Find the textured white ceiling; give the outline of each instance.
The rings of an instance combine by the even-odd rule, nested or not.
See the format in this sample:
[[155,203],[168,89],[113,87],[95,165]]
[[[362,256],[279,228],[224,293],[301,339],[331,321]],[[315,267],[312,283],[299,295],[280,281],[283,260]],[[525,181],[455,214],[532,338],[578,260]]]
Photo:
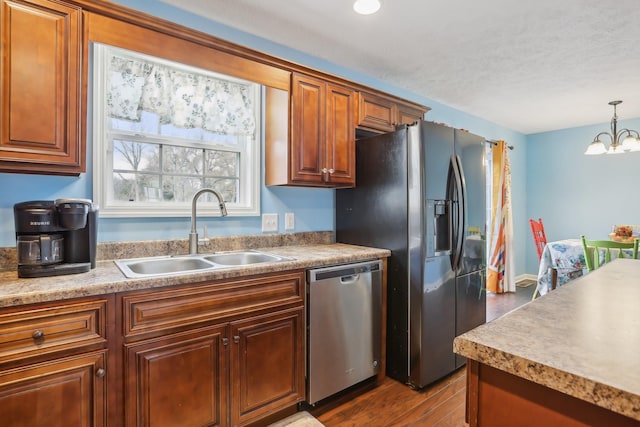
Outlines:
[[525,2],[512,0],[382,0],[381,10],[375,15],[363,16],[353,13],[351,0],[160,0],[229,26],[371,76],[511,129],[527,134],[609,121],[614,110],[606,103],[616,98],[625,102],[617,108],[620,120],[640,117],[640,3],[636,0],[538,0]]

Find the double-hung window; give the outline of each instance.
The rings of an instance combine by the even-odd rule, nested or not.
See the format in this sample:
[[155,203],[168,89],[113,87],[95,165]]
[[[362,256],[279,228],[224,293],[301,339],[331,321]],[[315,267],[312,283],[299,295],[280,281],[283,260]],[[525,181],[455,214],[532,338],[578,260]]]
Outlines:
[[93,100],[94,200],[99,203],[102,217],[154,217],[189,216],[192,196],[201,188],[214,188],[223,195],[229,215],[259,215],[260,173],[259,165],[261,88],[258,84],[155,57],[100,44],[93,44]]

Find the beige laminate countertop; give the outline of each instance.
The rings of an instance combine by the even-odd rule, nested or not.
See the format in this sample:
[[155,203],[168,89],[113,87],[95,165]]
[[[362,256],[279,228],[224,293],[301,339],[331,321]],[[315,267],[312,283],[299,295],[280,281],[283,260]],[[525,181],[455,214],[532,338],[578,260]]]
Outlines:
[[274,263],[256,264],[239,267],[223,268],[205,272],[139,279],[129,279],[124,276],[113,261],[101,261],[97,263],[96,268],[86,273],[40,278],[18,278],[16,271],[0,272],[0,307],[5,307],[33,303],[68,299],[79,297],[191,283],[282,271],[341,264],[387,257],[391,254],[389,250],[336,243],[332,244],[304,245],[258,248],[257,250],[292,258],[293,260]]
[[640,421],[640,260],[619,259],[493,321],[457,337],[454,342],[454,351],[476,361]]

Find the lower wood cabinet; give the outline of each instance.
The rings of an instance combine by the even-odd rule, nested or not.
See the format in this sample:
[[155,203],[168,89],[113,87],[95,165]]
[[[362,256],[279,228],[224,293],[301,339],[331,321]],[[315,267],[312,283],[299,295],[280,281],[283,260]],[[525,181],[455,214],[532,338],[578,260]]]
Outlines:
[[125,346],[125,406],[126,426],[137,426],[172,427],[177,426],[227,426],[228,374],[228,326],[214,326],[140,342]]
[[123,367],[124,425],[163,427],[186,426],[244,426],[252,424],[281,411],[292,408],[305,399],[304,354],[305,343],[304,310],[304,273],[300,271],[239,279],[124,294],[119,299],[123,325]]
[[156,427],[237,426],[257,425],[284,411],[292,411],[305,397],[305,315],[304,306],[305,278],[303,270],[292,271],[111,294],[103,296],[4,308],[0,309],[0,427],[44,426],[55,427],[149,426]]
[[26,365],[21,367],[0,371],[0,424],[4,427],[44,426],[53,427],[67,427],[71,426],[88,427],[107,426],[107,407],[106,354],[106,350],[39,363]]
[[303,353],[303,309],[294,309],[253,318],[225,325],[218,325],[140,342],[125,346],[125,402],[126,424],[130,426],[152,426],[157,427],[246,425],[294,404],[304,398]]
[[231,425],[245,425],[277,411],[291,406],[304,399],[304,309],[298,308],[236,322],[231,325],[231,335],[233,339],[231,346]]
[[0,426],[7,427],[40,426],[66,427],[70,426],[89,427],[107,426],[108,416],[110,379],[117,375],[110,364],[111,353],[108,348],[108,339],[113,336],[113,295],[73,300],[0,308]]

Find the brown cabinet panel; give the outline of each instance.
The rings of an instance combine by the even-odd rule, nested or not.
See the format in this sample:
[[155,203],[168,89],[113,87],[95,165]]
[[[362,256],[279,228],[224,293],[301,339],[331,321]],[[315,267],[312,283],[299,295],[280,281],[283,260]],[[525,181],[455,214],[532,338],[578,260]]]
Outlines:
[[425,107],[421,108],[417,106],[405,104],[386,97],[364,92],[359,92],[359,104],[357,126],[366,130],[384,133],[393,131],[397,125],[405,124],[409,124],[424,118],[424,114],[429,110]]
[[378,130],[384,132],[394,131],[395,127],[395,104],[391,100],[373,95],[360,92],[359,97],[359,107],[358,126]]
[[325,155],[324,151],[325,135],[325,96],[324,83],[320,80],[294,75],[292,81],[292,111],[291,120],[292,132],[291,157],[291,181],[322,182],[322,174],[321,170],[324,166]]
[[1,68],[2,80],[0,89],[1,103],[0,171],[5,172],[76,175],[85,171],[85,152],[83,131],[81,70],[82,66],[82,16],[80,8],[66,3],[43,0],[16,1],[12,0],[2,0],[0,19],[2,23],[1,36]]
[[415,122],[424,118],[424,111],[406,106],[402,104],[398,104],[398,114],[397,118],[398,120],[398,124],[410,124]]
[[234,342],[230,344],[232,365],[231,369],[232,381],[232,396],[231,403],[232,425],[245,425],[272,412],[289,407],[303,400],[305,396],[304,384],[304,312],[302,306],[300,308],[232,323],[231,332]]
[[304,272],[294,272],[247,279],[242,279],[164,290],[160,293],[154,290],[122,295],[122,303],[124,319],[124,335],[128,337],[144,334],[164,332],[196,326],[204,322],[244,315],[248,312],[267,309],[289,304],[302,304],[304,300]]
[[355,120],[357,99],[353,90],[333,85],[327,85],[327,111],[326,116],[327,120],[326,135],[326,166],[329,170],[326,180],[332,184],[344,184],[348,186],[355,184]]
[[591,403],[470,359],[467,362],[467,410],[466,414],[469,427],[495,426],[499,425],[514,426],[523,426],[530,425],[554,427],[617,426],[638,426],[637,421]]
[[18,311],[7,311],[0,313],[0,363],[16,361],[21,361],[29,357],[41,357],[56,352],[90,346],[105,346],[107,339],[107,299],[98,299],[96,300],[47,306],[43,308],[39,306],[29,309],[22,308]]
[[125,392],[125,414],[127,426],[137,426],[172,427],[180,425],[189,426],[227,426],[227,371],[226,326],[214,326],[125,346],[126,367]]
[[9,370],[0,371],[0,423],[4,427],[42,426],[55,427],[66,427],[70,426],[93,427],[106,426],[106,420],[106,351],[102,351]]

